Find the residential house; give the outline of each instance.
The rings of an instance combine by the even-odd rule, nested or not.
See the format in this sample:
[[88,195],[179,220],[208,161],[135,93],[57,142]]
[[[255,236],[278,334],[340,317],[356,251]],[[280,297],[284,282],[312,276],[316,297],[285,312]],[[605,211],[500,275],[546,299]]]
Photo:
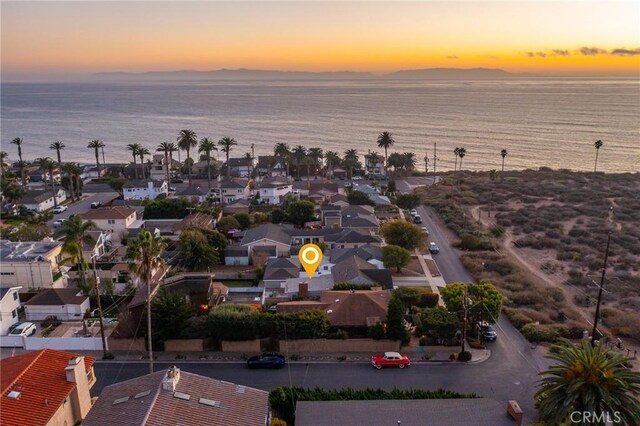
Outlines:
[[126,183],[122,188],[123,194],[125,200],[132,200],[155,199],[161,194],[168,195],[168,184],[166,180],[151,180],[132,180]]
[[[50,188],[42,187],[42,189],[28,189],[20,202],[28,211],[34,211],[39,213],[54,207],[54,197]],[[56,200],[59,205],[66,200],[66,193],[61,187],[56,187]]]
[[327,245],[329,249],[340,248],[357,248],[367,244],[370,245],[381,246],[382,240],[379,236],[371,234],[367,232],[362,232],[358,230],[345,228],[336,233],[330,234],[325,237],[324,241]]
[[7,335],[10,327],[19,321],[18,312],[21,306],[18,292],[21,287],[19,285],[14,287],[4,287],[0,288],[0,336]]
[[[192,166],[192,175],[201,178],[208,178],[208,168],[207,170],[208,165],[206,160],[196,162]],[[223,164],[221,162],[211,158],[210,162],[211,172],[211,178],[214,179],[218,178],[220,168]]]
[[127,235],[129,230],[142,226],[142,221],[138,221],[136,210],[132,208],[122,207],[113,207],[109,208],[105,208],[93,209],[79,215],[84,221],[92,220],[98,228],[113,234],[120,235]]
[[194,227],[205,230],[214,230],[216,223],[216,219],[212,216],[207,214],[201,213],[195,213],[189,215],[185,217],[177,223],[173,224],[171,228],[174,234],[178,234],[185,229],[190,227]]
[[284,177],[287,176],[286,163],[279,157],[270,155],[268,156],[258,156],[258,161],[256,167],[256,174],[259,176]]
[[82,296],[78,289],[66,288],[68,289],[47,289],[40,292],[23,304],[27,321],[41,321],[45,319],[49,316],[55,316],[61,321],[78,321],[83,319],[85,313],[89,311],[90,307],[89,296]]
[[259,199],[260,204],[281,205],[287,195],[291,193],[293,189],[292,182],[286,178],[278,177],[271,178],[265,178],[257,184],[257,192],[259,195]]
[[0,364],[1,389],[0,404],[1,425],[23,425],[38,426],[43,425],[56,426],[77,424],[88,414],[92,404],[90,390],[96,381],[93,369],[94,358],[51,349],[42,349],[4,358]]
[[296,426],[325,426],[362,424],[367,425],[387,425],[420,426],[427,424],[435,425],[462,426],[472,425],[479,426],[512,426],[519,424],[507,415],[504,403],[489,398],[462,398],[460,399],[425,399],[403,400],[359,400],[323,401],[297,401],[296,406]]
[[224,205],[223,210],[225,214],[245,213],[249,213],[251,201],[247,199],[237,199]]
[[264,305],[266,293],[265,288],[261,287],[228,287],[228,293],[226,299],[226,303],[241,304]]
[[98,170],[97,166],[93,165],[84,165],[83,171],[80,175],[81,179],[96,179],[105,176],[108,172],[108,168],[100,166],[100,170]]
[[229,168],[230,170],[230,174],[232,177],[249,178],[253,170],[253,160],[245,157],[240,158],[229,158],[229,163],[224,163],[223,167],[224,169]]
[[359,185],[353,188],[356,190],[365,193],[369,198],[376,205],[390,205],[391,203],[388,197],[384,196],[380,194],[378,188],[375,188],[369,185]]
[[291,235],[285,231],[282,225],[267,223],[251,229],[247,230],[239,245],[248,249],[247,256],[250,257],[256,247],[273,247],[277,257],[289,257],[290,253],[291,239]]
[[189,426],[212,425],[239,426],[268,426],[270,419],[268,392],[187,372],[173,366],[167,369],[114,384],[105,387],[82,424],[86,426],[107,426],[118,425],[137,426],[176,425]]
[[[216,198],[219,198],[221,193],[224,205],[230,204],[237,200],[243,199],[247,199],[250,197],[249,182],[246,180],[239,180],[227,179],[219,182],[219,187],[216,191]],[[213,188],[211,192],[215,192]]]
[[92,258],[99,259],[112,249],[111,234],[101,230],[90,230],[85,234],[91,237],[91,242],[82,242],[82,251],[84,259],[90,262]]
[[167,176],[167,169],[169,165],[166,160],[164,153],[154,154],[152,158],[152,164],[150,169],[149,176],[152,180],[166,180]]
[[323,226],[334,228],[346,228],[356,230],[374,235],[378,234],[380,223],[376,217],[372,206],[360,205],[351,205],[327,204],[320,207],[321,219]]
[[381,286],[386,289],[393,289],[393,281],[391,271],[383,268],[381,270],[377,265],[370,263],[357,255],[353,255],[336,263],[331,269],[331,273],[334,283],[347,282],[354,284],[377,286]]
[[387,290],[362,290],[342,291],[329,290],[321,292],[320,301],[288,302],[277,303],[277,312],[295,312],[313,309],[320,309],[326,312],[328,321],[332,327],[359,329],[364,329],[377,323],[386,321],[388,306],[391,299],[391,292]]
[[383,155],[370,152],[364,156],[365,160],[365,174],[371,176],[380,176],[385,174],[385,158]]
[[0,239],[0,262],[2,266],[0,273],[0,287],[9,287],[22,286],[24,292],[30,289],[51,288],[61,288],[66,286],[59,265],[62,259],[62,243],[49,238],[41,241],[27,242],[12,242]]
[[197,204],[205,202],[209,194],[208,189],[202,188],[198,186],[190,186],[192,187],[187,187],[177,192],[170,198],[178,198],[185,197],[189,202]]

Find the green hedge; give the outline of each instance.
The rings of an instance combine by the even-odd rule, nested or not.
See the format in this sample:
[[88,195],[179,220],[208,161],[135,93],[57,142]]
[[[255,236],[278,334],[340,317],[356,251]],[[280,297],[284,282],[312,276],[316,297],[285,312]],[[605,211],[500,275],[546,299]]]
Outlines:
[[331,401],[354,400],[404,400],[427,399],[446,399],[477,398],[477,394],[463,394],[453,391],[442,389],[433,390],[413,389],[404,390],[396,389],[389,391],[378,388],[355,389],[349,388],[333,389],[329,390],[320,388],[311,389],[307,388],[281,386],[270,392],[269,399],[272,408],[278,417],[285,420],[290,424],[295,424],[295,408],[297,401]]

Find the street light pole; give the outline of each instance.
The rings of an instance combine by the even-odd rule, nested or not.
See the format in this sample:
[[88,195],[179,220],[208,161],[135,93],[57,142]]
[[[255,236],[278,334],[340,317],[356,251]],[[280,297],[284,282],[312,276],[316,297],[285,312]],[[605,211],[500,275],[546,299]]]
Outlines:
[[608,236],[605,254],[604,261],[599,289],[597,302],[591,340],[591,345],[595,347],[595,342],[597,330],[597,326],[600,312],[600,307],[603,289],[605,277],[608,258],[611,238],[611,231],[609,231]]

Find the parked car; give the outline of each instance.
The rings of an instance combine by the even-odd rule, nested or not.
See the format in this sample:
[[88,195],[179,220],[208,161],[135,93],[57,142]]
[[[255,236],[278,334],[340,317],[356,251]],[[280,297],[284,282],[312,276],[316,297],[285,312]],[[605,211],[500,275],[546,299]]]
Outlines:
[[54,228],[58,228],[65,220],[66,219],[58,219],[53,222],[53,226]]
[[55,214],[58,214],[63,212],[67,210],[68,209],[67,206],[57,206],[51,211]]
[[495,341],[497,337],[497,334],[494,328],[489,324],[485,322],[482,322],[477,324],[477,331],[484,341]]
[[378,369],[385,367],[394,367],[403,368],[410,365],[410,361],[408,357],[401,354],[397,352],[386,352],[382,355],[376,355],[372,356],[371,362],[372,366]]
[[416,209],[411,209],[410,214],[413,218],[414,217],[418,215],[418,213]]
[[439,252],[439,248],[435,242],[430,242],[429,245],[429,252],[432,254],[438,254]]
[[247,364],[248,368],[256,369],[257,368],[280,368],[284,367],[285,363],[285,357],[279,354],[273,353],[263,353],[263,354],[251,357],[247,360]]
[[424,233],[429,234],[429,232],[427,228],[423,226],[422,228],[421,226],[421,229]]
[[183,183],[184,181],[183,179],[179,178],[173,178],[171,181],[171,183]]
[[413,219],[414,223],[419,224],[423,223],[422,222],[421,216],[419,215],[415,215]]
[[61,324],[61,320],[58,320],[57,316],[48,316],[40,324],[42,328],[46,328],[52,325],[55,327]]
[[93,202],[90,204],[90,208],[92,209],[96,209],[102,206],[102,203],[100,202]]
[[22,323],[21,323],[16,327],[8,334],[11,336],[30,336],[36,333],[36,325],[30,322],[24,322]]
[[11,332],[17,327],[21,324],[23,323],[21,322],[17,322],[15,323],[10,326],[9,327],[8,332],[9,330],[9,334]]

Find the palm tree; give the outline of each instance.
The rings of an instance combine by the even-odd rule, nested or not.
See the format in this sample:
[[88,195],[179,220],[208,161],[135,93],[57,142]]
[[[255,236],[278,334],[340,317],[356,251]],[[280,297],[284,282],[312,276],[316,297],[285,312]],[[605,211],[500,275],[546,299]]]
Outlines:
[[170,153],[176,150],[175,144],[167,142],[163,142],[158,145],[156,149],[157,152],[163,152],[165,157],[166,175],[168,185],[170,182],[170,165],[171,167],[170,158]]
[[392,147],[396,143],[392,136],[388,131],[384,131],[379,134],[377,141],[377,146],[380,148],[384,148],[385,152],[385,176],[387,175],[388,159],[388,148]]
[[359,159],[358,154],[355,148],[345,150],[343,163],[346,169],[350,171],[350,178],[353,178],[354,169],[359,166]]
[[457,163],[459,154],[461,148],[457,147],[453,150],[453,151],[455,155],[454,171],[456,171],[457,167]]
[[77,200],[80,200],[80,198],[82,191],[82,184],[81,175],[83,171],[82,169],[78,163],[70,163],[74,166],[71,169],[73,178],[75,178],[75,185]]
[[458,153],[458,157],[460,157],[460,161],[459,170],[462,170],[462,161],[464,157],[466,154],[466,150],[464,147],[460,147]]
[[49,173],[49,179],[51,187],[52,194],[54,202],[54,207],[57,207],[58,205],[53,175],[56,167],[56,163],[52,159],[48,157],[42,157],[44,158],[39,158],[35,160],[35,162],[43,173]]
[[142,171],[142,179],[146,179],[146,169],[144,161],[144,157],[150,155],[150,151],[146,148],[142,147],[138,150],[138,154],[140,158],[140,160]]
[[274,155],[280,159],[280,161],[285,163],[287,178],[290,172],[289,168],[290,166],[289,161],[292,153],[287,143],[281,143],[277,143],[274,147]]
[[0,189],[2,193],[4,200],[10,204],[14,204],[19,202],[26,194],[26,189],[12,182],[11,183],[3,179],[0,183]]
[[71,200],[72,201],[76,200],[75,199],[74,182],[74,175],[73,177],[75,167],[75,163],[66,163],[61,166],[61,171],[65,173],[67,176],[69,183],[69,189]]
[[63,142],[59,141],[55,141],[54,143],[50,144],[49,149],[51,150],[55,150],[57,155],[57,160],[58,166],[61,166],[62,162],[61,161],[61,155],[60,151],[65,149],[67,147],[66,146]]
[[4,177],[4,175],[5,171],[8,167],[7,163],[9,158],[7,152],[3,151],[0,151],[0,176]]
[[233,146],[237,145],[237,141],[233,138],[226,136],[217,141],[219,146],[220,146],[220,150],[225,153],[226,158],[227,176],[229,179],[230,175],[229,156],[233,148]]
[[594,169],[594,174],[597,170],[597,166],[599,149],[603,146],[603,142],[601,140],[597,140],[596,142],[595,140],[594,146],[596,149],[596,153]]
[[204,156],[207,163],[207,168],[208,188],[211,192],[211,155],[212,151],[218,151],[216,144],[210,139],[205,137],[200,141],[199,152]]
[[631,360],[616,352],[608,350],[601,345],[592,346],[585,339],[578,346],[566,342],[566,346],[561,346],[558,353],[549,352],[547,357],[558,362],[547,370],[540,373],[543,377],[536,395],[540,416],[552,424],[563,424],[571,420],[572,425],[575,419],[570,418],[573,412],[588,413],[597,415],[618,413],[621,419],[620,424],[636,424],[640,416],[640,373],[627,368],[625,364]]
[[504,173],[504,168],[505,158],[508,154],[508,153],[507,149],[502,149],[500,154],[502,158],[502,168],[501,172]]
[[17,146],[18,150],[18,154],[19,160],[18,164],[20,173],[21,181],[22,186],[25,186],[25,182],[24,169],[26,164],[23,160],[22,155],[22,149],[23,139],[18,137],[15,137],[11,142],[11,144],[13,144]]
[[196,147],[198,142],[196,133],[190,129],[180,130],[177,140],[179,149],[186,151],[187,155],[187,167],[189,187],[192,183],[191,174],[191,169],[190,152],[191,148]]
[[165,264],[162,254],[165,244],[160,237],[152,234],[148,231],[143,229],[139,234],[137,238],[129,243],[127,250],[127,257],[133,261],[129,263],[129,268],[132,274],[140,278],[146,286],[147,290],[147,331],[150,373],[153,373],[153,354],[152,343],[151,320],[151,294],[152,276],[153,272],[163,268]]
[[131,152],[131,154],[133,158],[134,174],[136,179],[138,178],[137,161],[138,154],[140,149],[141,149],[141,145],[137,143],[132,143],[134,144],[128,144],[127,147],[127,151]]
[[333,175],[334,166],[340,163],[340,157],[338,153],[334,151],[327,151],[324,153],[324,157],[326,161],[327,167],[327,175],[328,173],[331,179]]
[[297,178],[300,179],[300,170],[303,163],[303,159],[307,156],[307,151],[305,147],[301,145],[297,145],[292,151],[292,154],[296,161]]
[[[315,147],[308,149],[308,155],[312,161],[312,162],[316,168],[316,172],[322,168],[323,151],[322,148]],[[309,170],[307,170],[307,174],[309,174]]]
[[417,158],[415,153],[411,152],[404,152],[402,155],[403,161],[402,159],[403,168],[408,172],[412,171],[414,170],[417,163]]
[[87,148],[91,148],[94,149],[94,150],[96,161],[98,176],[98,178],[102,177],[99,159],[99,150],[105,146],[105,145],[102,141],[98,140],[93,140],[88,144]]
[[247,162],[249,169],[249,177],[251,177],[253,173],[253,157],[251,153],[252,152],[247,152],[243,157]]
[[85,274],[86,264],[82,251],[83,242],[89,244],[93,242],[93,238],[86,233],[92,228],[97,226],[92,220],[84,221],[80,216],[76,216],[64,221],[60,226],[56,232],[56,237],[63,237],[63,244],[62,251],[71,256],[65,260],[77,264],[80,275],[82,288],[86,289],[86,278]]

